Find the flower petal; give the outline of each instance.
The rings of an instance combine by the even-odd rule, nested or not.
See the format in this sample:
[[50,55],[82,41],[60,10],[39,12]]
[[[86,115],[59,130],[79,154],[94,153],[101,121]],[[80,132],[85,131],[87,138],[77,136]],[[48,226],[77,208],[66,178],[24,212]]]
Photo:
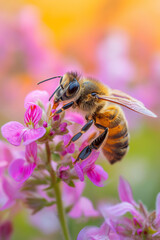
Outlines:
[[37,228],[43,233],[47,235],[49,234],[53,234],[55,232],[59,231],[60,227],[60,226],[56,212],[53,207],[46,207],[48,208],[44,208],[35,214],[29,216],[29,217],[31,224]]
[[33,104],[29,106],[25,113],[24,117],[24,121],[27,127],[29,127],[30,125],[32,126],[33,124],[33,127],[37,127],[36,126],[41,118],[42,114],[42,109],[37,105]]
[[76,172],[78,177],[79,177],[80,181],[84,181],[84,176],[82,168],[81,168],[79,163],[78,162],[74,164],[74,168]]
[[92,168],[92,166],[95,166],[95,163],[99,156],[100,152],[96,151],[93,150],[90,156],[85,160],[83,160],[80,164],[80,165],[84,172],[86,172]]
[[[66,149],[65,147],[65,151],[68,153],[74,153],[75,149],[75,147],[74,143],[71,143]],[[69,134],[65,134],[67,135],[63,135],[63,139],[64,145],[67,145],[69,142],[71,138],[71,135]]]
[[31,163],[26,165],[23,164],[25,164],[25,160],[21,159],[16,159],[18,160],[13,161],[9,167],[9,173],[12,178],[16,181],[19,182],[23,182],[27,180],[31,175],[33,171],[36,166],[36,164],[35,163]]
[[[159,231],[155,233],[151,236],[154,237],[159,235],[160,237],[160,231]],[[157,239],[158,239],[158,238],[157,237]]]
[[59,127],[61,132],[65,132],[66,130],[67,124],[68,123],[64,122],[60,124]]
[[85,121],[81,114],[74,112],[66,112],[66,119],[73,122],[77,123],[81,125],[84,125]]
[[159,225],[160,227],[160,193],[158,193],[156,200],[156,216],[155,223]]
[[12,232],[13,234],[13,229],[12,222],[10,222],[9,220],[2,223],[1,221],[0,228],[0,239],[10,240],[11,238]]
[[0,141],[0,153],[1,155],[0,166],[2,162],[3,162],[2,166],[4,163],[4,161],[7,165],[13,160],[14,156],[14,152],[15,153],[11,146],[11,145],[6,142]]
[[90,180],[97,186],[101,187],[105,186],[103,184],[104,180],[105,182],[108,178],[108,173],[104,171],[102,167],[98,165],[95,165],[93,169],[92,167],[91,169],[87,171],[87,175]]
[[47,104],[49,100],[49,95],[47,91],[36,90],[31,92],[26,96],[24,103],[24,107],[27,109],[30,105],[34,103],[34,104],[38,104],[39,100],[40,101],[42,102],[44,106],[47,105]]
[[137,207],[138,207],[138,204],[134,201],[132,193],[132,190],[128,182],[122,177],[120,177],[119,182],[118,190],[120,199],[122,202],[128,202],[132,204]]
[[65,144],[66,146],[69,142],[71,138],[71,135],[70,134],[67,134],[63,135],[64,146]]
[[27,161],[31,163],[34,162],[36,163],[37,161],[37,143],[35,142],[33,142],[27,145],[26,146],[25,157]]
[[31,143],[37,140],[43,136],[46,132],[46,129],[43,127],[39,127],[41,128],[33,129],[28,129],[24,132],[23,137],[23,138],[24,143],[22,144],[26,145]]
[[6,198],[5,202],[3,202],[2,207],[1,206],[0,210],[4,210],[10,208],[11,206],[15,204],[16,199],[20,199],[23,198],[23,194],[20,192],[21,184],[14,183],[16,182],[10,178],[6,177],[3,177],[2,180],[2,190],[3,188],[2,195],[2,199],[4,194],[5,194],[5,198]]
[[21,186],[21,185],[14,182],[11,178],[3,177],[2,182],[2,187],[4,192],[8,198],[9,199],[8,201],[8,205],[10,201],[11,202],[16,199],[22,198],[22,193],[20,193],[20,190],[19,190]]
[[1,176],[0,189],[0,210],[2,206],[3,207],[7,201],[8,199],[8,198],[3,188],[3,176]]
[[15,199],[8,199],[5,204],[1,207],[0,206],[0,211],[3,211],[13,206],[15,203],[16,202]]
[[75,149],[75,147],[74,143],[71,143],[66,149],[67,152],[70,153],[74,153]]
[[99,212],[94,209],[91,201],[85,197],[81,197],[76,203],[70,212],[69,211],[69,216],[73,218],[78,218],[82,216],[83,214],[86,217],[95,217],[99,216]]
[[57,174],[59,178],[60,178],[64,181],[68,179],[69,179],[70,175],[69,174],[70,168],[67,164],[67,166],[62,166],[57,170]]
[[[99,231],[99,228],[94,226],[89,226],[91,227],[86,227],[81,230],[78,235],[77,240],[97,240],[97,239],[93,237],[96,236]],[[104,240],[102,238],[98,238],[100,239]]]
[[127,213],[128,212],[129,212],[134,216],[139,217],[137,218],[141,221],[143,221],[143,219],[139,212],[136,209],[133,205],[127,202],[121,202],[123,203],[119,203],[113,206],[106,206],[101,208],[102,216],[103,214],[104,218],[109,218],[113,219],[123,215]]
[[21,142],[23,133],[24,126],[20,123],[15,121],[12,121],[7,123],[1,127],[1,131],[4,138],[5,138],[12,144],[16,146],[19,146]]
[[86,183],[78,181],[80,182],[74,182],[75,186],[75,188],[68,186],[69,185],[64,182],[63,183],[63,192],[62,190],[63,197],[63,201],[65,204],[65,206],[69,206],[73,204],[75,204],[75,202],[77,202],[81,195],[84,189],[85,185],[85,184]]
[[112,232],[108,225],[104,222],[101,226],[100,228],[94,226],[86,227],[81,230],[78,235],[77,240],[120,240],[120,237],[116,234]]

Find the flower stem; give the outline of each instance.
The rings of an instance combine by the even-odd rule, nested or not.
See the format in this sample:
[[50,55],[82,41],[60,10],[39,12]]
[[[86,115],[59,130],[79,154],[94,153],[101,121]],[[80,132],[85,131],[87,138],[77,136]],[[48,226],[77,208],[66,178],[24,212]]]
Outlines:
[[54,187],[56,198],[56,199],[58,214],[61,226],[64,236],[65,240],[70,240],[70,238],[68,228],[67,226],[65,213],[62,200],[60,188],[60,183],[56,183]]
[[55,193],[57,208],[59,219],[61,226],[64,237],[65,240],[70,240],[69,232],[68,229],[66,220],[65,211],[63,205],[62,197],[61,195],[60,184],[61,183],[57,182],[56,175],[51,165],[51,153],[48,141],[46,144],[47,161],[49,167],[49,171],[51,176],[52,183]]

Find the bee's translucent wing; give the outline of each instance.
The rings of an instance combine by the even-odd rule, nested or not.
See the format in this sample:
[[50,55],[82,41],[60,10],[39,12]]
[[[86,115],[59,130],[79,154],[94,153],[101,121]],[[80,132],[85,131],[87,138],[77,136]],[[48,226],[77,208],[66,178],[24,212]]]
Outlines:
[[136,99],[123,92],[119,90],[113,89],[114,90],[110,90],[110,94],[108,96],[104,95],[95,95],[99,98],[97,99],[100,99],[111,102],[121,105],[130,109],[136,112],[152,117],[157,117],[156,115],[145,107],[143,103]]

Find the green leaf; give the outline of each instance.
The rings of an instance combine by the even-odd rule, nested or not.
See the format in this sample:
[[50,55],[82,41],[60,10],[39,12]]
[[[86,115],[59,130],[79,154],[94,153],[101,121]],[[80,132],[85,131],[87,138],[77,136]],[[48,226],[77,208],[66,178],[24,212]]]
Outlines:
[[63,151],[63,147],[64,147],[63,141],[60,141],[55,147],[55,151],[58,152],[62,152]]
[[33,210],[32,214],[35,214],[36,213],[45,207],[49,206],[53,206],[51,205],[55,204],[55,201],[49,202],[44,198],[27,198],[25,201],[26,205]]
[[56,162],[60,161],[61,159],[59,154],[57,153],[53,153],[52,155],[52,159]]
[[69,183],[67,183],[69,186],[74,188],[75,186],[75,184],[74,183],[71,179]]
[[69,206],[65,208],[65,212],[68,213],[70,212],[73,206],[73,205],[74,204],[70,205]]
[[43,178],[45,179],[30,179],[25,182],[23,187],[22,190],[23,191],[35,191],[37,186],[40,185],[44,185],[48,184],[48,183],[47,179]]

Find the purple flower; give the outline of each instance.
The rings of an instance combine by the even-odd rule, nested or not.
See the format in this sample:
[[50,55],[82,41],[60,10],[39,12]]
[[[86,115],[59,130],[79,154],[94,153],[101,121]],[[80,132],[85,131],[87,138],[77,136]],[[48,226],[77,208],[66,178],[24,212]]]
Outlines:
[[67,120],[68,120],[75,123],[79,124],[83,126],[85,122],[83,116],[79,113],[66,111],[66,116]]
[[66,130],[67,124],[68,123],[65,122],[61,123],[59,127],[61,132],[65,132]]
[[63,201],[66,207],[72,207],[70,212],[68,213],[71,218],[78,218],[82,216],[89,217],[95,217],[99,216],[99,212],[96,210],[94,208],[91,201],[85,197],[81,197],[81,195],[85,186],[86,185],[82,182],[75,182],[75,187],[71,187],[69,186],[65,183],[63,183],[63,189],[62,194],[63,192]]
[[29,105],[26,111],[24,118],[24,120],[26,127],[24,127],[21,123],[14,121],[9,122],[2,126],[1,130],[3,137],[7,139],[10,143],[18,147],[23,139],[24,146],[25,145],[29,144],[37,140],[43,136],[45,134],[46,130],[44,127],[40,127],[38,123],[41,118],[42,114],[42,109],[38,106],[34,104],[30,104],[32,105]]
[[120,240],[119,236],[115,233],[112,231],[111,230],[107,224],[105,223],[103,223],[100,228],[93,226],[83,228],[78,235],[77,240]]
[[0,176],[2,175],[5,170],[9,165],[10,163],[14,158],[16,154],[15,153],[15,152],[8,143],[0,141]]
[[10,221],[6,221],[2,223],[1,222],[0,229],[0,239],[10,240],[11,238],[12,233],[13,231],[13,227],[11,222]]
[[[62,153],[62,156],[66,155],[68,153],[74,153],[75,149],[75,145],[76,144],[72,143],[67,147],[66,147]],[[70,139],[71,139],[71,135],[69,133],[64,135],[63,134],[63,138],[64,146],[66,146],[68,144]]]
[[19,184],[15,184],[12,179],[7,177],[4,177],[0,180],[2,181],[2,185],[0,191],[1,189],[1,196],[3,199],[2,203],[1,204],[0,210],[4,210],[9,208],[13,206],[16,202],[17,199],[21,199],[23,198],[23,194],[21,193],[20,192],[21,185]]
[[119,194],[119,197],[122,202],[126,202],[130,203],[136,207],[138,207],[138,204],[134,201],[133,197],[132,190],[129,184],[124,178],[120,177],[119,182],[118,190]]
[[25,155],[25,159],[19,158],[21,159],[17,159],[12,162],[9,167],[9,173],[12,178],[16,181],[19,182],[23,182],[27,180],[30,177],[34,170],[38,161],[37,154],[37,145],[34,141],[33,143],[27,145],[26,148]]
[[63,191],[62,189],[63,197],[62,195],[63,201],[67,207],[68,206],[74,204],[80,197],[84,189],[85,185],[85,183],[83,182],[75,182],[75,188],[73,187],[68,186],[64,181],[63,184]]
[[[156,202],[156,210],[150,214],[147,210],[143,204],[141,203],[138,204],[134,201],[131,188],[129,184],[126,180],[121,177],[120,178],[118,190],[119,190],[119,195],[122,202],[111,206],[108,205],[101,207],[101,212],[105,219],[105,222],[109,225],[112,230],[124,239],[128,239],[129,236],[130,238],[129,239],[135,239],[140,240],[144,237],[149,240],[158,237],[160,237],[160,193],[158,194]],[[131,214],[130,218],[125,216],[125,214],[129,212]]]
[[49,96],[48,92],[39,90],[35,90],[35,91],[30,92],[26,97],[24,101],[24,107],[27,109],[31,104],[35,104],[38,105],[38,103],[41,103],[46,107],[49,102],[49,100],[48,102]]
[[69,179],[70,175],[70,167],[68,166],[61,166],[58,170],[58,177],[60,178],[64,181]]
[[[90,180],[97,186],[101,187],[103,186],[103,182],[107,180],[108,179],[108,175],[103,169],[101,166],[95,164],[95,162],[97,159],[99,155],[99,152],[95,151],[93,151],[91,155],[85,160],[84,160],[81,162],[76,162],[74,166],[75,170],[77,174],[77,175],[81,181],[84,181],[84,175],[87,175]],[[72,159],[73,163],[75,160],[73,157]]]
[[69,216],[72,218],[80,218],[81,216],[88,217],[97,217],[99,216],[99,212],[93,208],[93,205],[91,201],[85,197],[81,197],[78,201],[75,202],[75,204],[69,213]]
[[29,216],[30,223],[37,228],[43,233],[47,235],[48,234],[53,234],[55,232],[60,231],[60,226],[58,218],[56,212],[55,214],[55,209],[52,207],[46,207],[48,208],[44,208],[40,211],[35,214]]

